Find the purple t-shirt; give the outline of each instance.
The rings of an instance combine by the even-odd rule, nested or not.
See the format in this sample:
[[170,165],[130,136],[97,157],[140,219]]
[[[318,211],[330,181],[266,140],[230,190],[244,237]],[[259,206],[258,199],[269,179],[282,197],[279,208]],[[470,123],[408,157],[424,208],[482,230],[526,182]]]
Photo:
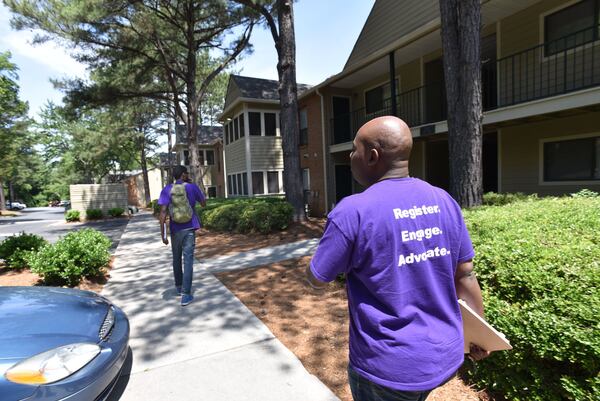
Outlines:
[[321,281],[330,282],[340,273],[345,273],[350,317],[349,354],[351,366],[360,374],[373,382],[392,389],[407,391],[421,391],[433,389],[450,377],[464,361],[462,323],[454,283],[454,276],[457,264],[473,259],[474,251],[459,206],[446,192],[418,179],[408,177],[384,180],[373,185],[361,193],[344,198],[328,216],[327,226],[310,266],[313,275]]
[[[191,221],[186,223],[175,223],[170,218],[170,231],[172,235],[179,231],[186,229],[199,229],[201,226],[200,220],[195,211],[194,205],[195,207],[196,202],[201,203],[205,201],[205,196],[198,186],[193,183],[188,183],[185,187],[188,200],[194,212]],[[158,201],[159,205],[169,206],[171,202],[170,192],[173,184],[168,184],[161,192]],[[180,184],[184,182],[177,179],[176,184]]]

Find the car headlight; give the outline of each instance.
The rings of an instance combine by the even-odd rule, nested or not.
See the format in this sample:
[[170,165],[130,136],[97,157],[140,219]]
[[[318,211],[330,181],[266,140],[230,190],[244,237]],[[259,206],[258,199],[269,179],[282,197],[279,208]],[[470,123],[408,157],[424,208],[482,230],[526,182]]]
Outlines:
[[38,385],[39,384],[49,384],[63,379],[78,371],[95,358],[100,352],[100,346],[90,343],[76,343],[59,347],[39,354],[29,358],[16,364],[5,372],[5,378],[14,383]]

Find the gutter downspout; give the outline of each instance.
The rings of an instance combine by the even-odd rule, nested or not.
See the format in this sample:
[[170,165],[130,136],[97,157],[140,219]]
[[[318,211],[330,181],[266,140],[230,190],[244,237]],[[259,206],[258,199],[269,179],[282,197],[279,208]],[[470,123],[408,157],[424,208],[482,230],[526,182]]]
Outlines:
[[323,144],[323,161],[324,185],[325,207],[325,214],[327,214],[329,210],[328,184],[327,163],[327,147],[326,143],[325,122],[325,115],[324,98],[323,94],[319,92],[320,88],[316,88],[316,94],[320,97],[321,115],[322,142]]

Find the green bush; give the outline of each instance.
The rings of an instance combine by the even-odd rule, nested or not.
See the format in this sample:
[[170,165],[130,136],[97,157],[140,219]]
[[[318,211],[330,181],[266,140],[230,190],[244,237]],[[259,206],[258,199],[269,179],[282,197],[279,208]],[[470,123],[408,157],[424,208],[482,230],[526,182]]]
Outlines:
[[591,190],[587,189],[583,189],[576,193],[572,193],[571,196],[577,198],[595,198],[600,196],[600,194]]
[[152,209],[154,215],[158,215],[160,213],[161,207],[158,203],[158,200],[156,199],[154,200],[152,200],[148,205],[148,207]]
[[197,212],[206,228],[218,231],[235,231],[244,233],[253,232],[268,233],[277,230],[282,230],[288,227],[293,213],[293,207],[282,198],[268,197],[261,198],[215,199],[208,200],[206,208],[197,207]]
[[86,212],[86,219],[91,220],[100,219],[103,217],[103,213],[102,210],[98,209],[87,209]]
[[600,341],[598,317],[600,313],[600,204],[599,197],[562,197],[515,201],[504,206],[475,208],[464,212],[476,253],[475,265],[483,292],[487,319],[508,337],[514,350],[495,353],[475,366],[467,364],[467,374],[479,385],[510,400],[545,401],[574,400],[594,400],[600,392]]
[[6,267],[16,269],[21,269],[27,267],[27,263],[25,259],[26,255],[30,252],[34,252],[44,246],[48,242],[40,236],[32,234],[27,234],[22,232],[18,235],[10,236],[0,243],[0,259],[4,259]]
[[118,217],[122,216],[125,210],[123,208],[117,207],[116,208],[112,208],[108,210],[108,214],[113,217]]
[[519,192],[515,193],[504,193],[500,194],[492,192],[483,194],[483,205],[494,206],[500,206],[519,201],[527,200],[528,199],[533,200],[537,199],[537,195],[528,195]]
[[69,222],[78,221],[80,220],[80,212],[77,210],[76,210],[70,209],[72,210],[68,210],[65,215],[65,220]]
[[83,277],[90,277],[97,276],[102,272],[101,268],[107,265],[110,259],[109,251],[111,244],[110,239],[100,232],[90,228],[69,233],[54,244],[48,244],[35,253],[29,253],[26,258],[31,271],[40,275],[47,284],[76,286]]

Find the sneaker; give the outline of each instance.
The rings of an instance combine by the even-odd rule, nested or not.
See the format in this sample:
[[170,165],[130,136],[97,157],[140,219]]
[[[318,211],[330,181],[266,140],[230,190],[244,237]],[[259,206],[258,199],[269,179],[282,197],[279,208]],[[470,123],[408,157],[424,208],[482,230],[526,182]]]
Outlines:
[[176,292],[177,296],[181,296],[182,294],[182,287],[176,287]]
[[193,299],[193,296],[189,294],[183,294],[181,300],[181,306],[185,306],[191,303]]

